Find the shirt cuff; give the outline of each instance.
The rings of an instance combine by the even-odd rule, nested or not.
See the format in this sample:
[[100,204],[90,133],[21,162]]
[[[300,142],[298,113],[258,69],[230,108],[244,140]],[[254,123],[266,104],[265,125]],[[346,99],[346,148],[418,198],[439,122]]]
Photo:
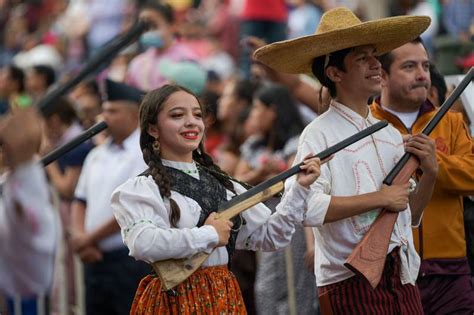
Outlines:
[[301,185],[296,181],[295,181],[289,190],[285,193],[283,202],[280,204],[284,205],[277,211],[283,215],[289,217],[290,220],[298,222],[302,222],[304,218],[304,214],[307,207],[307,198],[309,193],[309,189]]
[[209,254],[213,251],[214,248],[218,245],[219,241],[219,236],[216,230],[213,226],[209,225],[205,225],[199,228],[196,228],[197,232],[196,236],[197,244],[201,249],[201,251],[203,251]]
[[331,199],[331,195],[326,194],[322,193],[318,193],[311,197],[308,201],[309,206],[304,219],[303,225],[315,227],[322,226],[324,222],[329,206]]

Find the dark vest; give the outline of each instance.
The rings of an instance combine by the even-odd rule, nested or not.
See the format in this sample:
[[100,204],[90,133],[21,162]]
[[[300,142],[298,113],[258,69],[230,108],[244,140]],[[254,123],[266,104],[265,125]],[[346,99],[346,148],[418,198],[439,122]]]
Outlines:
[[[201,227],[212,212],[216,212],[219,210],[219,206],[226,202],[227,202],[227,192],[225,187],[212,175],[204,168],[198,165],[199,176],[199,180],[190,175],[171,167],[165,167],[168,174],[171,180],[171,190],[172,190],[192,199],[200,205],[201,209],[200,217],[196,227]],[[231,262],[232,256],[235,249],[235,244],[239,228],[242,223],[242,218],[239,216],[232,220],[234,224],[228,243],[226,247],[229,255],[229,268]],[[150,175],[149,169],[140,175]]]

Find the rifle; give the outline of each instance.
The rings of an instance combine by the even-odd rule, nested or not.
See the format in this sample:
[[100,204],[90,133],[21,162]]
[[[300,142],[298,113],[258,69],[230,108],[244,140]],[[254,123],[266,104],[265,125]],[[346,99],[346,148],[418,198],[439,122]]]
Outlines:
[[[344,265],[354,273],[365,278],[370,284],[375,289],[381,279],[391,235],[398,217],[398,212],[394,212],[383,209],[366,234],[347,259]],[[419,166],[419,162],[416,156],[409,153],[405,153],[389,173],[384,180],[384,184],[388,185],[406,183]],[[472,67],[461,82],[453,91],[436,113],[423,129],[422,134],[429,135],[439,122],[452,106],[454,102],[473,79],[474,71]]]
[[[228,220],[238,215],[242,212],[251,207],[270,198],[284,188],[284,180],[301,171],[302,162],[289,169],[267,180],[221,205],[216,218]],[[152,267],[160,278],[163,286],[166,290],[171,289],[185,280],[204,263],[210,254],[200,252],[187,259],[169,259],[152,263]],[[334,145],[314,156],[324,160],[337,152],[359,140],[389,125],[386,121],[381,121],[369,127]]]
[[59,147],[50,152],[46,155],[40,160],[44,167],[48,165],[63,155],[79,145],[89,139],[103,130],[107,128],[107,124],[103,121],[102,121],[84,131],[78,135],[70,141]]
[[[99,70],[110,62],[112,58],[118,54],[120,50],[129,45],[139,37],[142,33],[148,29],[149,25],[147,21],[138,21],[130,30],[123,34],[117,36],[102,47],[98,53],[86,63],[77,75],[66,82],[57,86],[40,99],[37,105],[40,111],[44,114],[48,113],[50,105],[60,97],[68,92],[90,74]],[[46,166],[68,152],[108,127],[106,123],[102,121],[87,129],[67,143],[49,153],[41,159],[41,163]]]

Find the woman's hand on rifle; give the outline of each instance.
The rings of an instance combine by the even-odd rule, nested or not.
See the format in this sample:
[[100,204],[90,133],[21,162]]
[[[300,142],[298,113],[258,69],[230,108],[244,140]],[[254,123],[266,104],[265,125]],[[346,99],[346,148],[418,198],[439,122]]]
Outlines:
[[217,218],[217,213],[214,212],[209,215],[204,224],[205,225],[209,225],[213,226],[217,233],[219,237],[219,241],[216,247],[228,245],[227,244],[230,236],[231,229],[233,225],[232,221]]

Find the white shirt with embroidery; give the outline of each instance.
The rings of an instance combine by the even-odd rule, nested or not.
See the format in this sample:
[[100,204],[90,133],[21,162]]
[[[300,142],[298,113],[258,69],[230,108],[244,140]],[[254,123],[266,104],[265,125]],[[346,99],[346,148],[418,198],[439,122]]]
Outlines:
[[[315,273],[318,287],[342,281],[355,274],[345,267],[344,263],[355,247],[361,240],[381,210],[375,209],[359,215],[325,224],[324,221],[332,196],[353,196],[380,190],[383,180],[404,153],[402,136],[393,126],[389,126],[357,142],[335,154],[333,159],[321,167],[321,175],[311,186],[308,202],[308,209],[304,223],[307,226],[312,226],[315,237]],[[298,163],[309,154],[315,154],[378,122],[369,111],[368,116],[364,118],[347,107],[333,101],[328,111],[318,117],[306,127],[301,136],[297,155],[294,164]],[[392,233],[388,252],[392,251],[396,246],[400,246],[400,256],[402,264],[401,279],[403,283],[415,283],[419,268],[420,260],[414,248],[411,227],[411,213],[409,207],[404,211],[400,212],[394,229]],[[292,187],[294,180],[290,179],[284,184],[287,189]]]
[[[83,166],[79,180],[75,190],[75,198],[86,203],[85,222],[85,228],[86,232],[91,232],[114,217],[110,203],[110,199],[113,191],[131,177],[134,177],[146,170],[148,166],[144,163],[139,143],[139,131],[137,128],[120,146],[112,143],[110,139],[105,143],[93,149],[88,155]],[[105,252],[114,250],[124,248],[120,233],[118,232],[100,241],[98,244],[99,248]]]
[[[208,225],[197,227],[201,211],[201,207],[196,201],[177,192],[171,190],[171,197],[179,206],[181,215],[177,228],[172,228],[169,221],[170,206],[169,199],[162,197],[156,184],[151,176],[138,176],[129,180],[114,191],[112,198],[112,206],[116,218],[121,228],[124,243],[128,246],[131,256],[149,263],[174,258],[188,258],[199,252],[212,253],[203,265],[208,266],[225,265],[228,261],[227,247],[219,247],[212,251],[218,242],[218,235],[214,228]],[[294,232],[296,224],[301,224],[306,206],[307,195],[309,190],[296,183],[284,195],[274,214],[270,209],[260,203],[243,212],[242,216],[246,223],[242,225],[235,244],[237,249],[258,250],[272,251],[286,247],[289,243]],[[195,163],[176,162],[163,160],[164,165],[187,171],[192,176],[199,178]],[[241,185],[234,183],[235,191],[240,194],[246,191]],[[231,191],[227,191],[227,200],[231,199],[234,195]]]
[[0,291],[12,297],[18,295],[25,297],[32,297],[40,295],[46,295],[49,291],[52,284],[55,252],[57,235],[59,227],[59,222],[51,204],[48,186],[42,165],[31,162],[20,166],[12,174],[7,174],[5,182],[1,184],[2,192],[0,204]]

